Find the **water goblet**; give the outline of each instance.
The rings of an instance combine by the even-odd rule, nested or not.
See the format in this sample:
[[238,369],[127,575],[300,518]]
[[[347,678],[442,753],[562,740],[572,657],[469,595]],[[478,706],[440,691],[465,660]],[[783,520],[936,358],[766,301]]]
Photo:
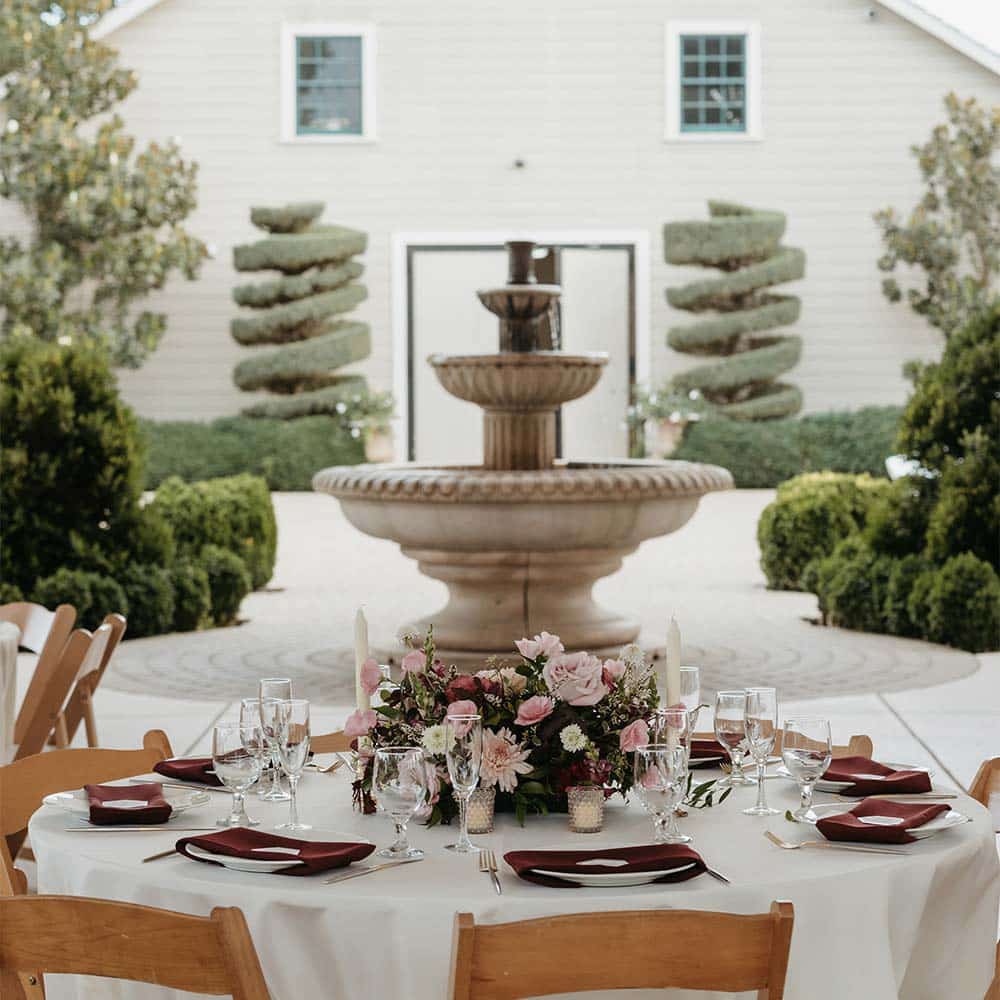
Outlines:
[[786,720],[782,743],[782,758],[786,768],[799,784],[801,797],[800,808],[793,813],[796,818],[813,821],[817,818],[812,808],[812,798],[815,785],[828,768],[832,758],[832,747],[831,728],[828,719],[799,717]]
[[257,825],[258,821],[251,821],[245,812],[245,793],[260,775],[260,762],[258,757],[246,748],[247,743],[252,743],[254,736],[253,727],[248,727],[236,722],[219,723],[214,727],[212,756],[215,773],[225,787],[231,791],[233,798],[230,816],[216,822],[219,827],[247,827]]
[[310,736],[309,702],[302,699],[291,699],[279,702],[278,715],[280,728],[277,743],[279,764],[289,780],[290,793],[290,804],[289,821],[274,828],[289,831],[300,831],[312,829],[310,825],[300,822],[297,811],[297,786],[309,754]]
[[676,821],[676,809],[683,797],[687,773],[683,746],[653,743],[636,749],[634,760],[635,788],[640,801],[653,820],[655,841],[659,843],[676,844],[689,843],[692,838],[679,832]]
[[701,703],[700,676],[699,668],[694,666],[681,666],[680,671],[680,702],[688,712],[691,718],[691,731],[695,730]]
[[425,803],[427,796],[427,774],[422,749],[413,747],[387,747],[376,749],[373,770],[372,791],[379,809],[389,815],[394,824],[396,839],[392,845],[378,852],[380,856],[396,859],[417,859],[424,857],[424,852],[409,845],[407,837],[407,825],[412,816]]
[[454,795],[459,804],[460,824],[460,836],[455,843],[446,845],[446,849],[460,853],[471,853],[480,851],[469,839],[467,810],[469,798],[478,785],[482,752],[482,721],[480,715],[450,715],[444,720],[447,735],[446,760]]
[[714,730],[716,738],[729,754],[731,763],[731,774],[720,783],[724,788],[740,785],[753,785],[754,781],[743,772],[743,761],[746,750],[746,692],[742,690],[718,691],[715,698]]
[[285,678],[264,678],[259,681],[258,689],[260,720],[268,748],[266,761],[269,780],[262,783],[258,791],[259,797],[267,801],[288,801],[289,795],[282,786],[277,751],[276,702],[292,699],[291,679]]
[[761,816],[777,815],[780,811],[768,806],[766,800],[766,783],[765,776],[767,759],[773,750],[775,743],[778,713],[777,704],[777,694],[775,688],[749,688],[746,692],[746,703],[745,714],[747,743],[757,768],[757,800],[755,806],[742,810],[746,815]]

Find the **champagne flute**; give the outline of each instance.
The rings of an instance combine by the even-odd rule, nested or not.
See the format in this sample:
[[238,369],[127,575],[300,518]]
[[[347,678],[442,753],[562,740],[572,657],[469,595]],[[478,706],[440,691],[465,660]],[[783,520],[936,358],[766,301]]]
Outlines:
[[215,773],[225,786],[231,791],[233,797],[231,813],[228,817],[216,822],[219,827],[247,827],[257,825],[257,821],[250,820],[245,811],[245,793],[260,775],[260,759],[245,748],[248,742],[253,742],[255,729],[236,722],[219,723],[214,727],[212,756]]
[[696,725],[701,703],[700,674],[699,668],[694,666],[681,666],[680,671],[680,702],[688,712],[691,718],[690,724],[692,732],[696,729]]
[[300,822],[297,811],[297,786],[309,754],[310,738],[309,701],[301,699],[292,699],[279,702],[278,715],[280,726],[277,744],[279,761],[283,771],[289,777],[290,795],[289,821],[274,828],[290,831],[311,830],[311,825]]
[[259,797],[267,801],[287,801],[290,795],[282,788],[277,752],[276,702],[291,699],[292,695],[291,679],[286,678],[264,678],[259,681],[258,695],[261,725],[269,751],[267,756],[269,779],[258,791]]
[[683,797],[687,771],[683,746],[654,743],[636,749],[634,758],[635,788],[642,805],[653,819],[654,837],[657,843],[681,844],[690,842],[691,838],[681,833],[677,827],[675,810]]
[[418,859],[424,857],[424,852],[409,845],[407,837],[407,825],[412,816],[423,804],[427,797],[427,776],[422,749],[413,747],[387,747],[376,749],[373,769],[372,790],[378,808],[390,816],[394,824],[396,837],[392,845],[378,852],[380,856],[396,859]]
[[746,707],[745,711],[746,735],[750,753],[757,765],[757,800],[754,806],[743,810],[744,814],[758,816],[778,815],[780,811],[767,805],[765,772],[767,760],[774,748],[776,735],[778,714],[776,688],[749,688],[746,692]]
[[746,702],[746,692],[742,690],[717,691],[715,703],[714,728],[716,739],[729,753],[731,764],[731,775],[723,780],[724,786],[751,785],[755,782],[744,773],[743,762],[746,750],[746,724],[745,720]]
[[482,751],[482,720],[480,715],[448,715],[444,722],[447,734],[446,759],[454,795],[459,802],[460,824],[460,835],[457,842],[445,846],[449,850],[460,853],[472,853],[480,851],[469,839],[467,809],[468,801],[478,784]]
[[801,807],[793,814],[796,818],[813,821],[817,818],[812,808],[812,798],[815,785],[828,768],[832,758],[832,747],[831,728],[828,719],[800,717],[786,720],[782,744],[782,758],[786,768],[800,785]]

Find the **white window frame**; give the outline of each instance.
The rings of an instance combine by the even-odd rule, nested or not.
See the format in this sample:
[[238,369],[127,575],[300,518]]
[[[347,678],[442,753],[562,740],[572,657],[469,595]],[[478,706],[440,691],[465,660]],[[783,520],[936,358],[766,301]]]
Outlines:
[[[685,20],[669,20],[665,26],[665,142],[741,142],[762,140],[762,87],[760,23],[756,21],[738,20]],[[745,87],[746,127],[744,131],[681,131],[680,93],[681,81],[680,37],[689,34],[693,35],[734,34],[745,35],[746,82]]]
[[[368,143],[376,140],[376,58],[375,27],[371,24],[332,22],[286,23],[281,25],[280,62],[281,114],[281,141],[287,143],[319,144],[330,143]],[[301,36],[352,36],[361,38],[362,64],[362,132],[358,134],[298,134],[296,110],[296,39]]]

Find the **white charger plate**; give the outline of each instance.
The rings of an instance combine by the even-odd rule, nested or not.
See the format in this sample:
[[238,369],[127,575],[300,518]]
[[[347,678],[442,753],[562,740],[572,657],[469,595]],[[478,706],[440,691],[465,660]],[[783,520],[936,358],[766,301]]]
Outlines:
[[[259,858],[245,859],[218,854],[205,850],[189,843],[186,850],[194,857],[214,862],[230,870],[254,873],[272,873],[280,871],[298,862],[298,850],[279,846],[261,848],[255,851]],[[306,841],[372,843],[366,838],[358,835],[336,831],[314,830],[304,831],[295,838]]]
[[[622,874],[610,873],[558,872],[541,869],[534,869],[538,874],[589,887],[625,887],[649,884],[666,874],[680,873],[695,867],[693,862],[686,866],[657,871]],[[599,859],[602,864],[607,864],[609,859]]]
[[[815,791],[839,793],[853,786],[854,782],[840,782],[821,779],[815,785]],[[885,766],[889,767],[896,771],[904,770],[913,771],[922,771],[927,773],[929,777],[933,777],[933,771],[925,767],[915,765],[887,762]],[[796,781],[782,761],[775,770],[775,774],[792,781]],[[867,774],[857,774],[857,780],[884,780],[884,776]]]
[[[89,818],[90,806],[88,796],[84,789],[50,794],[43,799],[44,804],[51,805],[85,818]],[[194,790],[181,790],[163,789],[163,795],[172,808],[171,818],[188,810],[205,804],[211,801],[211,796],[205,792]],[[124,812],[146,807],[146,801],[137,800],[119,800],[131,804],[123,805],[113,802],[105,803],[108,807],[120,809]]]
[[[970,818],[951,808],[948,812],[942,813],[920,827],[907,831],[915,839],[925,839],[968,822]],[[832,804],[814,805],[813,809],[816,819],[803,820],[815,825],[816,821],[830,816],[842,814],[846,811],[841,804]],[[876,816],[858,817],[866,825],[888,827],[897,826],[903,821],[896,817]]]

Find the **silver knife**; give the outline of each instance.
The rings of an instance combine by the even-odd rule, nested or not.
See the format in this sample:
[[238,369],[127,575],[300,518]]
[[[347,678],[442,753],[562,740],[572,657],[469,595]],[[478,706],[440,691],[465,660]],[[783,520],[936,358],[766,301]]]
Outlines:
[[230,794],[229,789],[221,786],[214,786],[191,782],[187,783],[163,781],[158,778],[130,778],[129,782],[133,784],[147,784],[155,781],[165,787],[177,788],[189,791],[220,792]]
[[717,880],[726,884],[730,884],[730,880],[719,872],[706,866],[705,872]]
[[324,880],[322,884],[331,884],[374,873],[382,870],[423,860],[422,858],[410,858],[390,861],[350,871],[347,873],[335,876]]

